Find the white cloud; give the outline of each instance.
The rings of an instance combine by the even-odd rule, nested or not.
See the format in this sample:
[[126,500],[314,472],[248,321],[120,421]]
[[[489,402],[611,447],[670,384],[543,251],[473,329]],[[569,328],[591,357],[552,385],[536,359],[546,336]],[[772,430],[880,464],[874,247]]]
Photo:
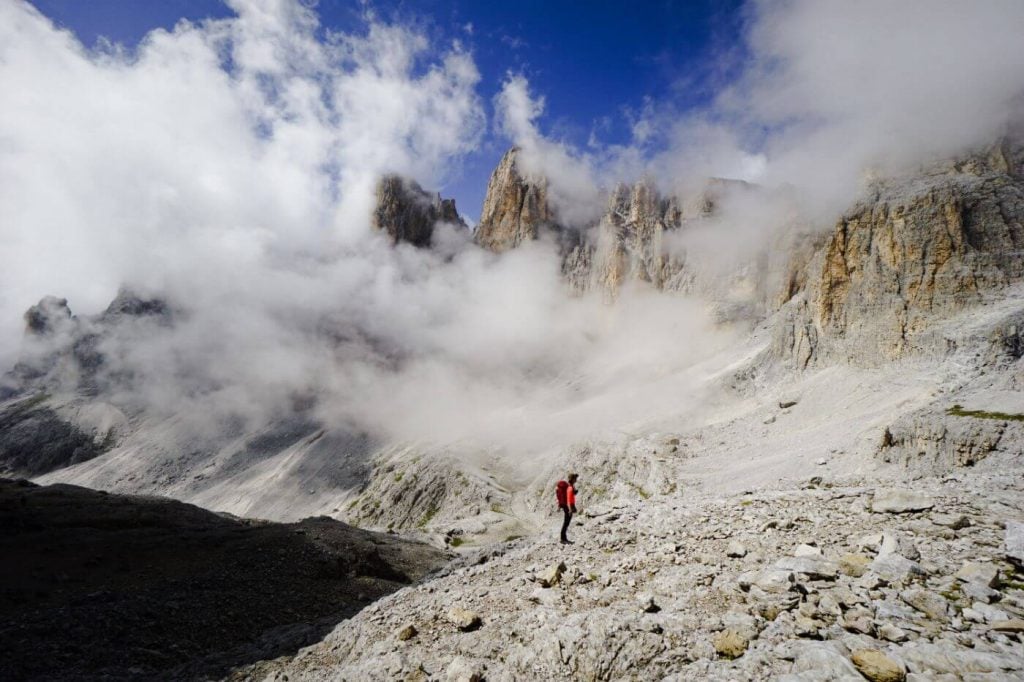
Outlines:
[[[677,395],[699,399],[686,372],[725,343],[698,304],[682,299],[626,290],[618,306],[565,297],[554,250],[539,242],[499,258],[465,246],[465,234],[444,232],[444,248],[434,252],[391,246],[369,232],[373,185],[383,171],[401,172],[433,187],[481,142],[484,120],[474,59],[456,44],[438,49],[414,29],[369,20],[364,32],[325,36],[313,11],[291,0],[237,1],[234,18],[152,32],[135,51],[90,52],[22,1],[0,2],[0,238],[6,258],[0,276],[0,359],[9,364],[17,349],[22,311],[48,292],[68,297],[79,313],[101,310],[121,284],[167,295],[187,312],[172,332],[140,329],[109,341],[107,350],[138,377],[129,395],[155,409],[267,419],[297,394],[316,392],[326,422],[358,424],[394,438],[467,439],[531,450],[645,419],[687,409]],[[710,174],[792,187],[805,206],[825,216],[851,198],[864,165],[906,165],[986,140],[1004,125],[1022,85],[1021,3],[835,3],[761,2],[753,7],[750,63],[710,109],[681,115],[660,104],[645,105],[634,123],[632,145],[589,145],[585,153],[542,133],[543,101],[521,76],[509,76],[495,102],[498,126],[524,150],[525,170],[546,173],[563,220],[585,224],[602,211],[600,187],[649,172],[669,189],[688,188]],[[741,192],[724,213],[722,229],[699,230],[685,247],[713,253],[727,269],[775,224],[792,218],[792,203]]]
[[681,110],[673,101],[644,102],[640,113],[625,112],[634,135],[631,145],[597,145],[592,137],[585,155],[563,142],[547,139],[541,130],[542,95],[531,99],[525,78],[509,78],[497,102],[506,119],[505,132],[513,142],[538,151],[534,162],[554,177],[566,172],[565,158],[576,162],[571,173],[605,186],[648,173],[669,189],[693,189],[709,176],[742,179],[772,187],[791,186],[811,218],[826,224],[858,194],[865,169],[892,173],[991,142],[1006,130],[1009,120],[1021,118],[1024,84],[1024,3],[1008,0],[966,3],[955,0],[928,0],[845,2],[838,0],[756,0],[748,3],[744,39],[748,55],[736,78],[722,85],[711,106]]
[[[382,437],[460,440],[525,448],[583,436],[613,414],[617,423],[647,417],[661,405],[680,406],[654,389],[624,405],[618,395],[629,384],[639,393],[656,366],[678,372],[709,349],[697,341],[682,348],[655,333],[671,315],[675,332],[701,329],[703,314],[687,301],[652,299],[638,293],[636,306],[611,311],[596,300],[567,297],[554,250],[540,243],[500,258],[466,246],[466,235],[444,230],[437,251],[392,246],[369,231],[374,184],[381,172],[403,172],[432,187],[479,142],[484,123],[474,59],[456,45],[439,50],[410,28],[369,21],[365,33],[322,36],[314,12],[290,0],[233,2],[237,17],[153,32],[132,52],[91,53],[24,2],[0,2],[0,92],[0,241],[5,247],[5,267],[0,273],[0,355],[8,366],[19,341],[22,311],[48,292],[68,297],[76,313],[97,313],[123,284],[168,298],[183,311],[172,330],[135,324],[103,342],[113,370],[132,372],[119,401],[189,417],[189,427],[241,417],[256,425],[286,409],[296,395],[315,394],[325,423],[367,429]],[[527,134],[541,106],[515,87],[507,91],[507,125]],[[533,145],[572,174],[586,166],[538,136]],[[564,184],[564,193],[583,205],[594,184],[584,175]]]

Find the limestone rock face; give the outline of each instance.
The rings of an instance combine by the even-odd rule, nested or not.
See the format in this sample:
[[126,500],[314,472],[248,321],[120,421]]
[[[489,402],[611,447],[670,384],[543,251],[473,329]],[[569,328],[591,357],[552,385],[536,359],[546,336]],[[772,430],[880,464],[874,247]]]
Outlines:
[[641,181],[632,186],[620,185],[611,193],[607,210],[599,225],[595,273],[595,282],[609,290],[617,289],[625,280],[647,281],[660,289],[680,265],[672,260],[663,245],[665,231],[680,228],[682,212],[675,198],[663,198],[649,182]]
[[804,366],[815,357],[826,356],[867,364],[898,358],[920,349],[923,337],[933,322],[985,300],[986,295],[1024,279],[1024,147],[1006,142],[964,160],[943,164],[914,175],[882,182],[839,220],[823,248],[792,267],[794,289],[806,278],[805,293],[789,306],[793,314],[777,335],[779,350]]
[[557,228],[553,212],[548,202],[547,181],[544,177],[524,176],[517,163],[519,148],[512,148],[504,156],[490,177],[479,222],[475,234],[476,242],[486,249],[496,252],[503,252],[536,238],[544,228]]
[[372,222],[374,228],[386,232],[394,243],[407,242],[419,247],[426,247],[430,245],[436,223],[445,222],[465,226],[464,222],[458,213],[453,199],[443,199],[437,194],[427,192],[414,181],[393,174],[384,176],[378,183],[376,194],[377,202]]
[[[729,320],[764,314],[769,296],[769,266],[775,265],[758,252],[735,267],[709,267],[700,254],[689,254],[676,237],[714,217],[729,194],[755,189],[743,181],[710,178],[699,191],[683,196],[667,195],[659,191],[651,179],[620,185],[608,192],[604,211],[599,220],[584,224],[570,224],[561,218],[550,196],[548,179],[541,175],[531,175],[522,170],[521,150],[514,148],[507,152],[491,176],[475,240],[480,246],[494,252],[504,252],[544,235],[554,238],[561,258],[563,278],[573,292],[599,291],[613,299],[621,287],[631,282],[642,282],[659,289],[705,296],[718,305],[728,300],[730,308],[723,317]],[[803,284],[802,273],[789,276],[791,288]],[[732,294],[743,291],[739,304]],[[779,269],[787,262],[780,258]]]

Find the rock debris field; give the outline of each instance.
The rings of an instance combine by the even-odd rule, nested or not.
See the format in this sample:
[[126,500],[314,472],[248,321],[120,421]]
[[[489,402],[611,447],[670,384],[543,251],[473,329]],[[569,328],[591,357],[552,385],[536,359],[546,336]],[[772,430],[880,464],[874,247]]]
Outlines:
[[576,545],[561,547],[554,534],[504,543],[467,554],[429,580],[381,599],[338,627],[322,642],[294,655],[236,670],[232,680],[809,680],[1024,680],[1024,512],[1021,508],[1022,476],[959,472],[957,476],[890,489],[850,484],[831,486],[815,478],[797,490],[746,493],[717,500],[688,500],[683,496],[659,496],[644,501],[586,509],[574,534]]

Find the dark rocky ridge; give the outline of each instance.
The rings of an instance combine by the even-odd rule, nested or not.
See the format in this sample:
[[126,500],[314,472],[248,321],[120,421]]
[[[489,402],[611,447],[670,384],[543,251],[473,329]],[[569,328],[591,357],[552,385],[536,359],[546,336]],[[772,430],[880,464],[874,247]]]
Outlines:
[[447,554],[426,545],[361,530],[327,518],[312,518],[288,525],[227,517],[169,499],[113,495],[67,485],[40,487],[24,481],[0,480],[0,556],[0,680],[171,679],[210,679],[222,676],[236,665],[290,653],[317,641],[336,624],[374,600],[416,580],[445,562]]
[[376,193],[376,205],[372,220],[373,227],[388,234],[393,243],[406,242],[418,247],[428,247],[431,243],[435,226],[439,221],[467,227],[458,213],[453,199],[442,199],[440,195],[427,192],[414,181],[391,174],[383,177],[378,183]]

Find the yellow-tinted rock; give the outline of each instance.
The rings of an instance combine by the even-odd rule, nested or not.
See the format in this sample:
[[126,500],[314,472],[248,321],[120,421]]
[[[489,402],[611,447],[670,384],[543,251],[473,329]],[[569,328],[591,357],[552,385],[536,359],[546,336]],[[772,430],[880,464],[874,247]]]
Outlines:
[[733,629],[726,629],[714,637],[713,645],[720,656],[731,659],[737,658],[745,652],[748,646],[749,641],[743,634]]
[[906,672],[904,666],[878,650],[872,649],[862,649],[853,652],[851,659],[854,665],[860,673],[873,682],[903,682],[906,678]]

